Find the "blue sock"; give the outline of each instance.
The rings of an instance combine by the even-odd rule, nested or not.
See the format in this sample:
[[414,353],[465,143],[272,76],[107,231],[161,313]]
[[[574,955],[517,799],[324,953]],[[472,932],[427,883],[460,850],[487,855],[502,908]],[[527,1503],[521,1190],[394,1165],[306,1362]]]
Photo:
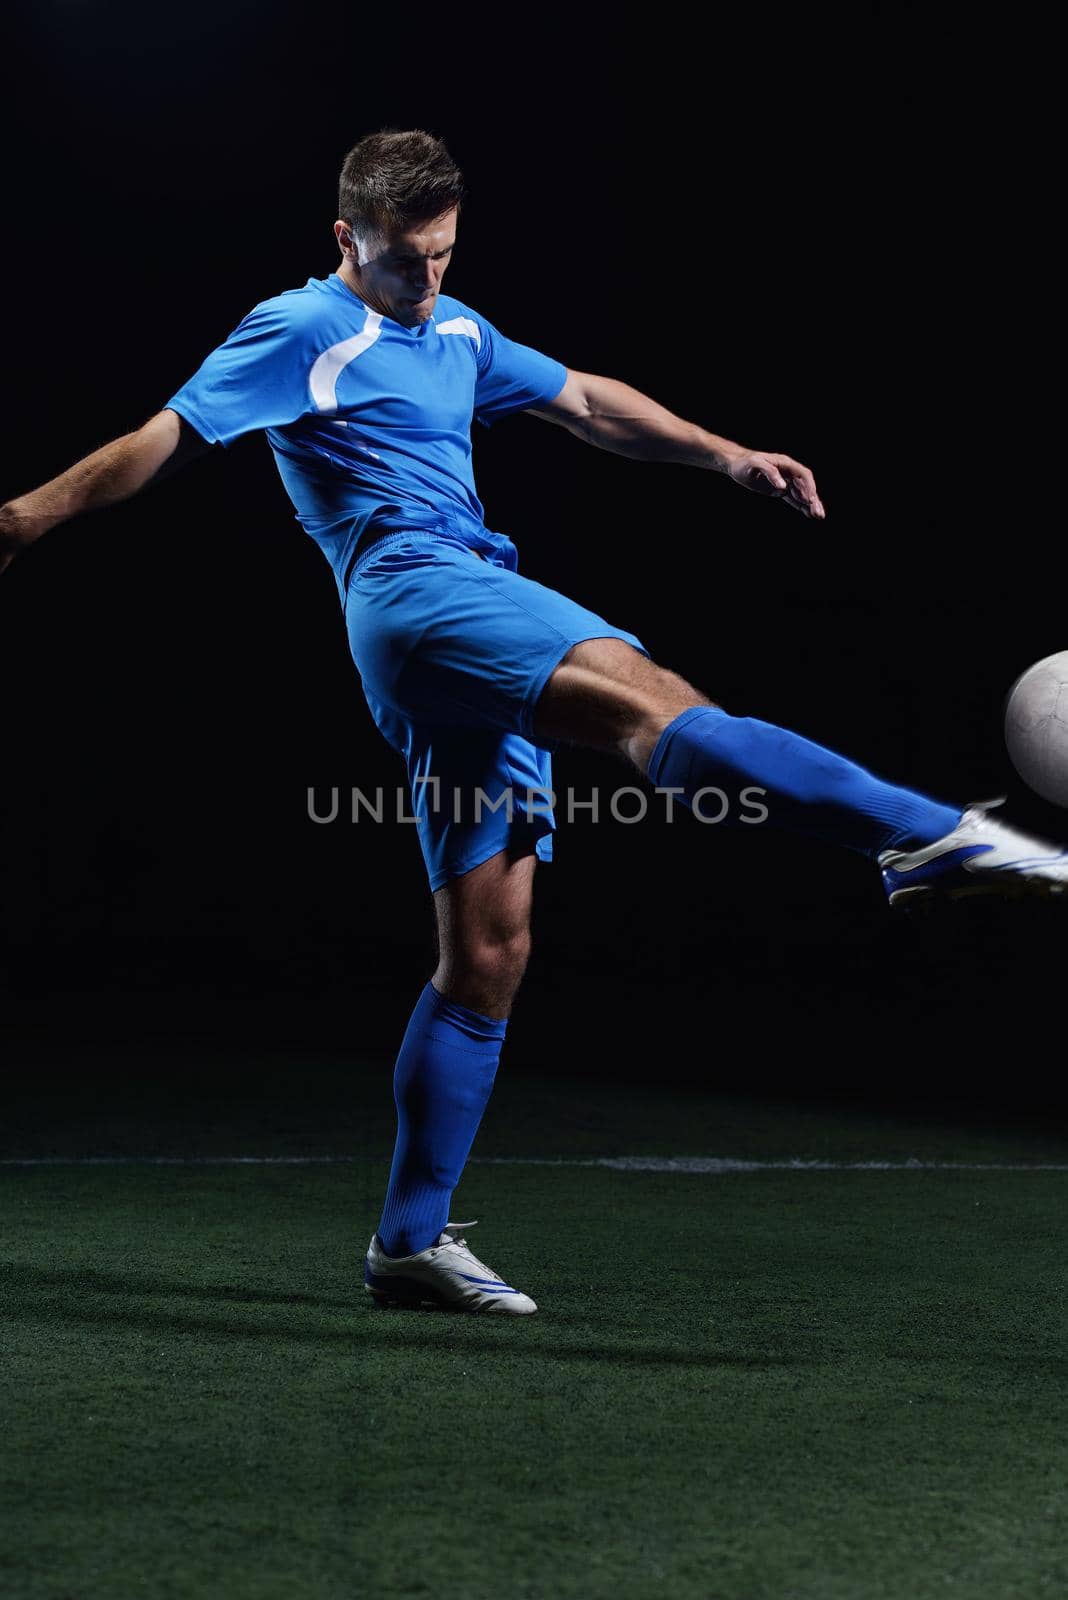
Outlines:
[[393,1087],[397,1111],[397,1135],[388,1187],[378,1234],[383,1250],[392,1257],[420,1252],[436,1242],[448,1219],[448,1208],[491,1093],[508,1019],[490,1019],[440,995],[428,981],[414,1009],[396,1062]]
[[888,784],[847,759],[786,729],[749,717],[735,717],[716,707],[694,706],[684,711],[663,730],[650,759],[647,776],[659,788],[679,787],[688,806],[703,788],[720,791],[698,799],[697,815],[714,822],[725,807],[724,822],[757,824],[760,806],[767,807],[767,824],[847,847],[873,859],[885,848],[927,844],[953,830],[960,818],[963,808],[944,804],[914,791]]

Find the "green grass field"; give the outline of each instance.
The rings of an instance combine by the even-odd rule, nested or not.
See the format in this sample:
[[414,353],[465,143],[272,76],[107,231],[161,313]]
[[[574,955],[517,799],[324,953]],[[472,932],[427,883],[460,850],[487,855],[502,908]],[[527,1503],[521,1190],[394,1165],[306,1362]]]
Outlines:
[[[621,1155],[1068,1165],[1057,1136],[719,1096],[503,1074],[452,1215],[480,1219],[471,1246],[540,1303],[537,1317],[512,1320],[373,1310],[360,1286],[359,1259],[375,1221],[389,1155],[388,1074],[319,1062],[297,1066],[279,1056],[262,1061],[239,1094],[201,1058],[194,1090],[170,1066],[140,1100],[91,1078],[46,1118],[47,1083],[8,1118],[5,1157],[58,1163],[2,1167],[4,1367],[2,1593],[11,1600],[125,1600],[129,1597],[348,1600],[352,1597],[700,1597],[706,1600],[923,1600],[929,1596],[1024,1598],[1068,1593],[1063,1237],[1068,1171],[766,1169],[705,1175],[566,1164]],[[330,1156],[310,1164],[154,1164],[128,1157]]]

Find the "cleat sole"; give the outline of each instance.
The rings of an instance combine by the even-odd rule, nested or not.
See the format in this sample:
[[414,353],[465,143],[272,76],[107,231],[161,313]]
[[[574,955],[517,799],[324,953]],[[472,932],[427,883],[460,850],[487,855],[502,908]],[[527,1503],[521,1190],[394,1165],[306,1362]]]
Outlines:
[[918,909],[925,905],[976,899],[996,899],[1017,901],[1028,899],[1052,900],[1062,897],[1066,888],[1063,883],[1035,878],[1011,878],[1007,875],[1000,880],[942,886],[927,884],[897,889],[888,896],[888,904],[893,908]]
[[370,1295],[373,1306],[377,1309],[449,1309],[446,1303],[437,1298],[428,1290],[420,1289],[413,1293],[382,1290],[365,1284],[365,1292]]

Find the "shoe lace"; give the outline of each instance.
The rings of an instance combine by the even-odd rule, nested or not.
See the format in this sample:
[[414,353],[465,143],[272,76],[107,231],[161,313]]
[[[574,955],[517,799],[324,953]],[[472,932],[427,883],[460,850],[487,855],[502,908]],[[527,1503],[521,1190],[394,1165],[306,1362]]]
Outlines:
[[982,827],[988,834],[991,830],[1002,839],[1005,845],[1017,848],[1028,854],[1038,851],[1055,855],[1063,852],[1061,847],[1045,839],[1026,834],[997,818],[987,819],[984,813],[1006,802],[1007,797],[1003,795],[989,800],[970,802],[967,811],[973,813],[962,826],[973,828]]
[[471,1251],[463,1234],[463,1230],[478,1225],[475,1221],[464,1223],[448,1223],[439,1239],[439,1248],[453,1251],[462,1257],[467,1264],[473,1266],[484,1278],[502,1281],[500,1275],[490,1268]]
[[[985,814],[1006,803],[1007,796],[1002,795],[984,800],[969,801],[964,808],[961,822],[958,827],[974,828],[983,825],[990,826]],[[1005,824],[997,819],[991,819],[995,828],[1004,828]]]

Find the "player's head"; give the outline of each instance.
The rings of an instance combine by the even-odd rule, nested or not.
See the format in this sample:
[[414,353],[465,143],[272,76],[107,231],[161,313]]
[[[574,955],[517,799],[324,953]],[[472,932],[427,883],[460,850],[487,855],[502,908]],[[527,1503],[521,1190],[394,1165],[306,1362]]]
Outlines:
[[344,259],[339,274],[375,309],[409,326],[426,321],[432,313],[454,240],[460,207],[466,191],[461,173],[440,138],[422,130],[383,129],[362,138],[346,155],[340,176],[338,216],[333,228]]

